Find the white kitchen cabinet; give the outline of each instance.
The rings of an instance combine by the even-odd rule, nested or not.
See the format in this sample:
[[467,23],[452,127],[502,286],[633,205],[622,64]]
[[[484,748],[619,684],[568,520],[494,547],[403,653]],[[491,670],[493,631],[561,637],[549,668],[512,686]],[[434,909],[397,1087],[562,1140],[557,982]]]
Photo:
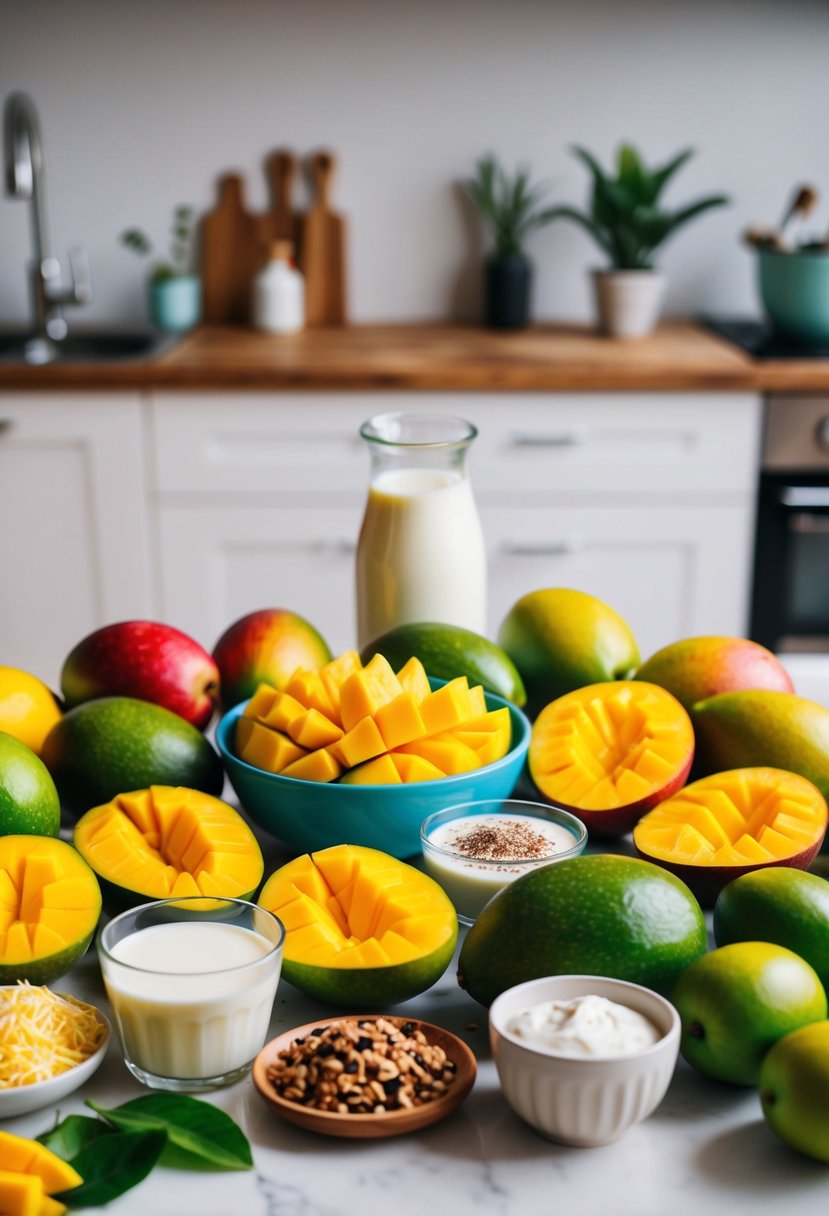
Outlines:
[[0,559],[3,587],[0,599],[0,664],[23,667],[56,686],[62,660],[71,647],[92,629],[113,620],[154,613],[153,587],[147,541],[147,501],[141,406],[138,394],[61,393],[5,394],[0,398]]
[[191,634],[210,649],[231,622],[254,609],[269,607],[287,608],[312,622],[336,653],[355,646],[354,553],[360,514],[355,505],[317,507],[222,505],[200,505],[161,508],[161,557],[162,619]]
[[592,506],[496,507],[482,505],[481,514],[488,545],[489,575],[489,624],[492,637],[513,603],[529,590],[544,587],[573,587],[589,593],[612,605],[633,628],[644,657],[669,642],[697,634],[740,635],[746,623],[753,513],[748,503],[741,506],[717,507],[662,506],[609,508]]
[[154,455],[154,500],[163,616],[209,645],[234,618],[261,606],[288,607],[310,618],[336,651],[354,643],[353,551],[367,488],[369,464],[357,427],[372,414],[391,411],[454,412],[480,428],[469,463],[489,552],[489,630],[492,635],[511,604],[529,589],[554,585],[579,587],[609,602],[631,623],[645,655],[673,638],[704,632],[739,633],[745,630],[755,486],[759,454],[760,398],[750,394],[696,393],[479,394],[441,393],[153,393],[149,403]]

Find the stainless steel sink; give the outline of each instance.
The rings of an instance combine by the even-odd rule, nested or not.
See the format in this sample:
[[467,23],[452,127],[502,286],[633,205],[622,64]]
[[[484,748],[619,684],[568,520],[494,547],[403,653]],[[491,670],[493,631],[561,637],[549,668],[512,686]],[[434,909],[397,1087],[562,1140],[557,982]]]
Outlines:
[[157,358],[170,349],[179,341],[179,337],[146,330],[88,330],[78,329],[70,332],[63,340],[56,342],[45,341],[33,334],[20,331],[0,331],[0,364],[25,363],[35,365],[50,363],[91,363],[134,362]]

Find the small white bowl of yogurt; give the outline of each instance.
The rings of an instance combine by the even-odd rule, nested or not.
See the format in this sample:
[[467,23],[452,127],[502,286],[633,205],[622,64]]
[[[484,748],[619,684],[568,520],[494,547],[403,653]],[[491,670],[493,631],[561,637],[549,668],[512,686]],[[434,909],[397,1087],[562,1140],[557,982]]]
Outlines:
[[451,806],[428,817],[421,826],[421,843],[425,869],[443,888],[455,906],[460,923],[468,925],[473,923],[487,902],[505,886],[531,870],[575,856],[582,852],[587,842],[587,830],[578,818],[561,808],[521,800],[485,800]]
[[490,1042],[503,1093],[516,1113],[546,1137],[572,1146],[591,1147],[612,1142],[652,1113],[664,1096],[673,1075],[679,1048],[680,1018],[672,1004],[656,992],[628,981],[595,976],[565,975],[534,979],[503,992],[492,1004],[489,1015]]

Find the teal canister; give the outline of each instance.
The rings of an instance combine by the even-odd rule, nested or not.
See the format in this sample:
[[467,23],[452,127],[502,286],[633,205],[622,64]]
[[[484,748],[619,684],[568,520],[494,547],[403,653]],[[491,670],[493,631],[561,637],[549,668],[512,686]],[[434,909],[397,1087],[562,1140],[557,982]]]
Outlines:
[[807,250],[788,252],[762,248],[757,250],[759,290],[764,309],[775,330],[789,339],[807,345],[829,344],[829,250]]
[[172,275],[167,277],[154,279],[149,283],[150,310],[152,321],[159,328],[166,331],[177,332],[188,330],[199,322],[201,315],[201,284],[199,275]]

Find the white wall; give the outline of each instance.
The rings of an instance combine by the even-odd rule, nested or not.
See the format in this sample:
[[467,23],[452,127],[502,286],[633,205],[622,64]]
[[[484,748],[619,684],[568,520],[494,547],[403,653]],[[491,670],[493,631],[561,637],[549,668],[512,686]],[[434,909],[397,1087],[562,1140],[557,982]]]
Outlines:
[[[71,241],[84,240],[90,251],[97,295],[86,319],[133,320],[143,316],[142,267],[116,240],[123,227],[138,224],[163,243],[172,206],[184,200],[208,209],[217,173],[235,167],[246,173],[252,205],[264,204],[261,158],[279,144],[304,152],[326,144],[342,157],[336,202],[350,216],[351,302],[355,320],[474,315],[478,300],[477,246],[453,183],[489,148],[512,164],[523,160],[554,183],[556,200],[581,202],[586,190],[585,174],[566,149],[579,140],[606,158],[624,136],[658,160],[689,143],[700,153],[676,181],[669,202],[723,188],[734,196],[733,208],[704,217],[667,246],[662,261],[671,274],[670,311],[754,309],[751,260],[736,238],[750,219],[775,219],[792,182],[812,179],[829,193],[829,3],[819,0],[459,0],[140,0],[5,0],[0,43],[0,89],[29,89],[40,108],[48,159],[56,235],[62,255]],[[584,269],[598,258],[584,234],[563,223],[534,237],[530,248],[538,263],[535,313],[540,317],[586,317],[590,309]],[[21,321],[29,314],[23,265],[30,249],[26,204],[2,198],[0,202],[0,321]],[[819,224],[829,227],[829,208],[822,208]]]

